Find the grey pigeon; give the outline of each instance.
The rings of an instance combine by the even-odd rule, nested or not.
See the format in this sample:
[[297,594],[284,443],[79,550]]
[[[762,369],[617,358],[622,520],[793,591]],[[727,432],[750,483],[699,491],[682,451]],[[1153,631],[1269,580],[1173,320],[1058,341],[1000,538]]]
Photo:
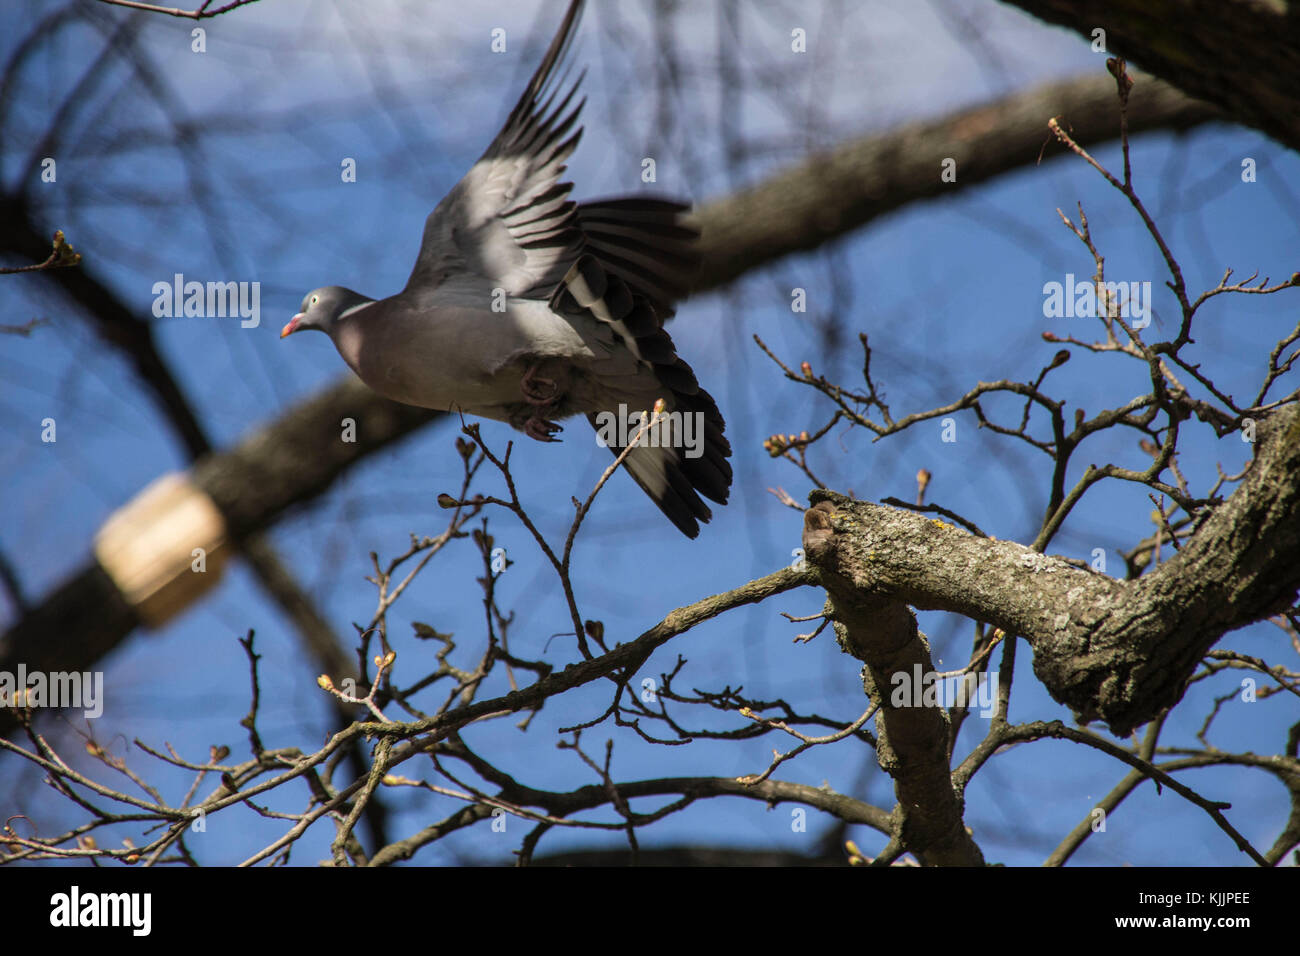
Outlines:
[[561,26],[524,93],[487,151],[427,218],[417,262],[403,291],[378,301],[337,285],[312,290],[280,336],[311,328],[328,334],[344,360],[369,387],[389,399],[421,407],[464,412],[507,422],[539,441],[555,441],[559,420],[582,412],[616,456],[637,436],[641,413],[663,399],[666,419],[647,430],[625,460],[626,470],[679,530],[693,539],[712,514],[700,495],[725,505],[732,477],[724,419],[662,326],[686,292],[698,264],[697,232],[680,223],[686,205],[642,197],[577,203],[568,198],[573,184],[559,181],[582,133],[577,120],[585,99],[571,106],[582,75],[562,95],[555,75],[568,49],[584,0],[572,0]]

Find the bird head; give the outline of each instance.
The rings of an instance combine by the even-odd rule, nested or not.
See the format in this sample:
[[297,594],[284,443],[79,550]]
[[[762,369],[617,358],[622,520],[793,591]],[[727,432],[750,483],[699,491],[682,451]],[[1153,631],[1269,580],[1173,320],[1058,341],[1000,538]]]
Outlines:
[[305,296],[299,310],[283,328],[280,334],[281,339],[300,330],[314,329],[330,334],[338,320],[353,309],[371,303],[371,299],[349,289],[337,285],[317,288]]

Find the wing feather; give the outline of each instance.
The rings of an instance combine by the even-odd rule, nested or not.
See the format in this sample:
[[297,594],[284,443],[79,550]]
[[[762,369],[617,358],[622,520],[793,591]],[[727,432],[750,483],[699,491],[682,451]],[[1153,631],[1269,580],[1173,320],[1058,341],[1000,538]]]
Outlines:
[[577,123],[585,101],[576,97],[584,74],[568,83],[569,68],[564,65],[585,0],[573,0],[541,63],[492,144],[427,218],[420,253],[403,294],[423,298],[448,281],[490,297],[498,287],[513,297],[546,301],[558,316],[584,315],[610,327],[641,367],[630,393],[625,363],[592,364],[586,371],[611,402],[625,398],[649,407],[662,397],[669,411],[690,415],[703,429],[689,458],[680,441],[633,447],[625,461],[626,470],[681,532],[693,538],[712,513],[701,497],[725,504],[733,477],[724,421],[712,396],[700,386],[690,366],[678,356],[663,322],[673,314],[673,303],[688,293],[698,264],[697,231],[682,222],[687,205],[649,198],[610,199],[578,204],[569,197],[573,185],[560,179],[583,131]]
[[512,295],[526,295],[543,287],[548,294],[563,277],[582,242],[575,205],[567,196],[573,184],[558,182],[583,131],[576,125],[585,100],[573,101],[583,77],[579,75],[561,96],[564,83],[555,79],[571,45],[584,0],[571,0],[563,21],[532,78],[502,128],[483,155],[428,216],[417,261],[405,288],[424,294],[454,277],[477,281],[488,295],[497,287]]

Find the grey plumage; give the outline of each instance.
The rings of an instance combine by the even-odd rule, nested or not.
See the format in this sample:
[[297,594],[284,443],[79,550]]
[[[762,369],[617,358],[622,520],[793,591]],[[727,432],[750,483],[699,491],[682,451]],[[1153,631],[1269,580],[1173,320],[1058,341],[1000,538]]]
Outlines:
[[[574,102],[582,75],[562,94],[557,76],[572,39],[584,0],[572,0],[554,40],[503,128],[480,159],[427,217],[418,259],[403,291],[379,302],[337,285],[313,290],[281,335],[310,328],[328,333],[343,359],[370,388],[395,401],[432,408],[461,411],[508,422],[538,440],[553,441],[561,419],[584,413],[601,436],[612,437],[601,415],[648,410],[661,398],[668,412],[694,416],[689,422],[674,415],[627,455],[625,469],[682,532],[693,538],[712,514],[700,495],[725,505],[732,477],[724,419],[662,326],[677,300],[687,293],[698,262],[695,231],[680,222],[687,206],[653,198],[619,198],[578,204],[568,197],[573,185],[559,179],[583,132],[577,122],[584,100]],[[613,436],[610,450],[620,453],[626,430]]]

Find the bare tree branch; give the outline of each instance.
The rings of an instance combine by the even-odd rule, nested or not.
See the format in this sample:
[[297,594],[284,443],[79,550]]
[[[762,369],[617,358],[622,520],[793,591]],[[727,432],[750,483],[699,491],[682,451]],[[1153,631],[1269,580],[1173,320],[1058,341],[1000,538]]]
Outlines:
[[100,0],[101,3],[128,8],[141,11],[197,20],[212,18],[259,1],[257,0],[233,0],[215,9],[209,9],[214,0],[205,0],[195,11],[168,7],[131,0]]

